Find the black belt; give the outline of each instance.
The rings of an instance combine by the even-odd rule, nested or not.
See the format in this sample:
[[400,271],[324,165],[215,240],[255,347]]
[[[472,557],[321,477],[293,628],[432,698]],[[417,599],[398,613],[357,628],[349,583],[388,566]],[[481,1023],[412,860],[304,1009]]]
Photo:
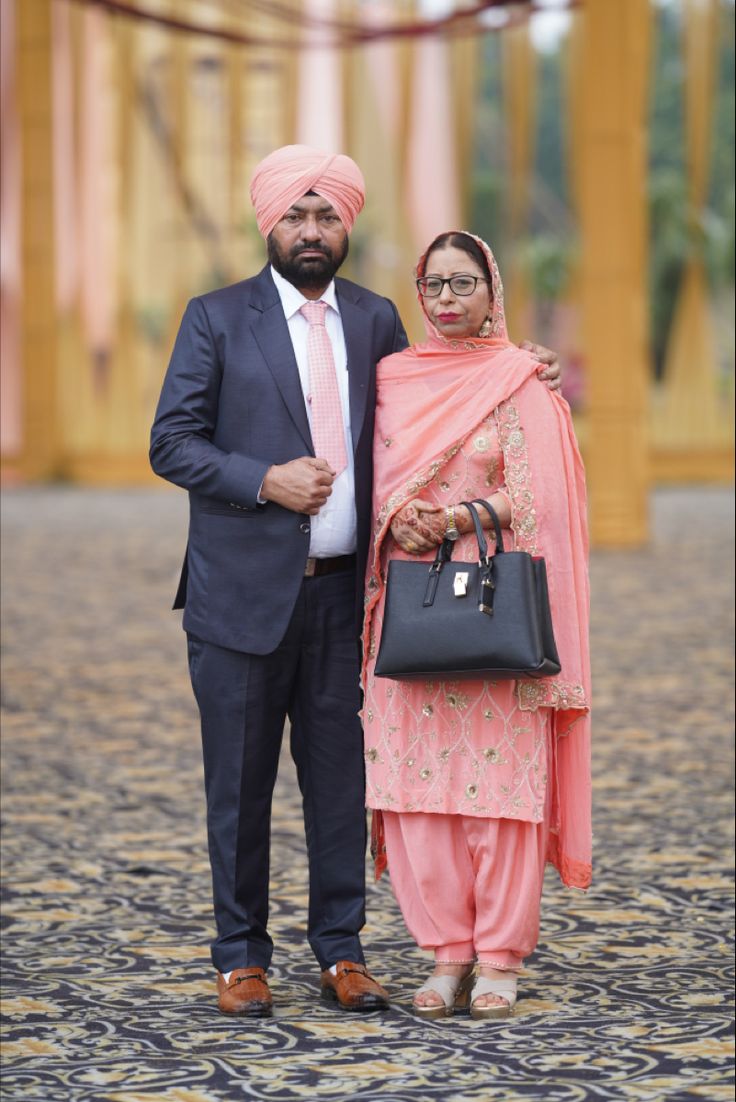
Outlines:
[[322,576],[333,573],[346,572],[350,570],[354,570],[356,566],[356,556],[354,553],[349,555],[345,555],[328,558],[308,558],[306,563],[304,577]]

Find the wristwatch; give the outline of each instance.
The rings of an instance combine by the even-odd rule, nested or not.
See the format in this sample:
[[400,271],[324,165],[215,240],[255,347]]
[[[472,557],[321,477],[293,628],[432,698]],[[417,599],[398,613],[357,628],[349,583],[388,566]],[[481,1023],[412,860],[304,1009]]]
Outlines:
[[460,533],[456,525],[455,514],[455,505],[450,505],[445,509],[446,523],[444,538],[451,541],[455,541],[460,537]]

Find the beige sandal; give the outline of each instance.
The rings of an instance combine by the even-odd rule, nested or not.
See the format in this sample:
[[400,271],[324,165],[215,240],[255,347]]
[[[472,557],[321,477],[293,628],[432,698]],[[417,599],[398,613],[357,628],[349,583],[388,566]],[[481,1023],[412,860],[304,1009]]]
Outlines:
[[[512,972],[507,978],[495,978],[480,976],[475,980],[470,998],[470,1014],[473,1019],[502,1019],[510,1016],[517,1001],[517,976]],[[506,1000],[505,1004],[501,1004],[479,1007],[475,1005],[476,1000],[486,995],[492,995]]]
[[415,992],[414,1000],[419,995],[428,992],[438,994],[444,1003],[440,1005],[421,1006],[412,1001],[412,1009],[417,1016],[430,1020],[453,1015],[455,1009],[467,1005],[468,998],[473,979],[473,970],[463,977],[444,974],[434,975]]

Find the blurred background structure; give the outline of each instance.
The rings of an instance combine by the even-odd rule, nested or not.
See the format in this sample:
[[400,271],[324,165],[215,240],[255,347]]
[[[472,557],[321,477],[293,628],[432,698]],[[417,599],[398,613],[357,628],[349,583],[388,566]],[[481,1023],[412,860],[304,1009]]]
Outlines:
[[[390,1098],[403,1102],[647,1102],[733,1099],[733,619],[733,472],[734,316],[734,0],[1,0],[2,104],[1,282],[3,547],[4,1101],[13,1102],[144,1102]],[[256,273],[266,257],[247,194],[251,169],[271,149],[294,140],[349,152],[366,173],[368,199],[352,235],[346,274],[395,299],[413,339],[423,332],[411,281],[417,255],[437,231],[461,225],[486,237],[499,257],[513,339],[537,339],[558,351],[587,466],[592,530],[595,883],[585,898],[547,881],[541,946],[527,969],[517,1015],[507,1023],[417,1021],[409,1003],[428,960],[408,939],[386,878],[369,886],[368,958],[396,1001],[380,1025],[315,1006],[316,974],[304,937],[307,890],[300,798],[293,770],[280,769],[273,823],[274,1018],[253,1031],[216,1013],[206,943],[212,931],[200,748],[179,622],[168,610],[186,536],[186,497],[153,477],[147,460],[149,427],[179,320],[189,297]]]
[[148,431],[176,328],[189,297],[256,272],[265,258],[248,197],[248,180],[256,161],[281,144],[298,141],[352,154],[367,176],[367,203],[352,236],[346,274],[395,299],[414,338],[422,334],[411,278],[417,254],[437,231],[457,226],[473,229],[493,244],[505,279],[511,336],[538,340],[559,351],[588,469],[593,541],[601,547],[633,546],[647,539],[649,493],[654,484],[731,480],[733,467],[734,317],[734,0],[391,0],[2,0],[2,473],[6,483],[60,480],[101,487],[152,483],[147,460]]

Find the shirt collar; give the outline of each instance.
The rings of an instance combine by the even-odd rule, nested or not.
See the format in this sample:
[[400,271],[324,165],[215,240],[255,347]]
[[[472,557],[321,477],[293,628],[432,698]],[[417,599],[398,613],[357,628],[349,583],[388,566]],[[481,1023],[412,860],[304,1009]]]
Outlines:
[[[271,266],[270,271],[280,298],[286,319],[290,320],[300,309],[303,304],[309,301],[297,288],[282,276]],[[340,314],[336,293],[334,278],[321,295],[321,300],[337,313]]]

